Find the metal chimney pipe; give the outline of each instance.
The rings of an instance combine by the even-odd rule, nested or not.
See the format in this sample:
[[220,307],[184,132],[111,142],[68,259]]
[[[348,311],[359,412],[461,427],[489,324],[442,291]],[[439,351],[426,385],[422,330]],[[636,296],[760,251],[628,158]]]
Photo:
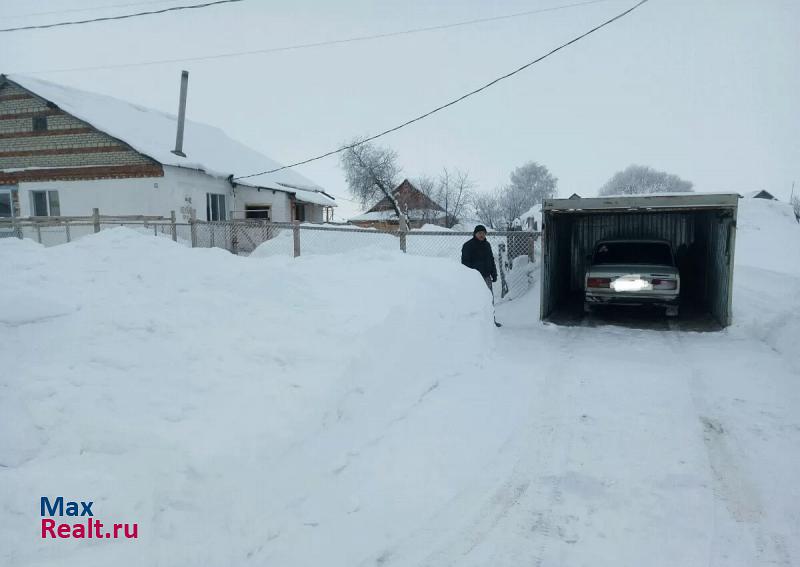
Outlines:
[[179,109],[177,129],[175,149],[171,152],[184,158],[187,155],[182,151],[183,145],[184,130],[186,106],[188,83],[188,71],[183,70],[181,76],[181,83],[179,105]]

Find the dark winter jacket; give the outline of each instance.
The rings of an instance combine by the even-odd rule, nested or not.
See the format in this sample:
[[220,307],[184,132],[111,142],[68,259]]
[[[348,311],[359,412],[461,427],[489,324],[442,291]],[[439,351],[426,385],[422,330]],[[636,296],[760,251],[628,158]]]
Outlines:
[[487,240],[481,241],[474,237],[462,245],[461,263],[470,268],[477,270],[484,278],[489,277],[495,282],[497,278],[497,271],[491,246]]

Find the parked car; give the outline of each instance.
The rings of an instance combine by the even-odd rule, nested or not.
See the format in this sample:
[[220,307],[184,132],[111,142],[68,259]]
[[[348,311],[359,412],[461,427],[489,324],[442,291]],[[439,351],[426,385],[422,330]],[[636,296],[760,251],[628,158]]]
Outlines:
[[664,307],[667,316],[674,317],[679,314],[680,288],[680,277],[672,247],[668,241],[628,239],[624,240],[603,240],[595,245],[585,277],[584,311],[588,313],[594,307],[600,305],[619,305]]

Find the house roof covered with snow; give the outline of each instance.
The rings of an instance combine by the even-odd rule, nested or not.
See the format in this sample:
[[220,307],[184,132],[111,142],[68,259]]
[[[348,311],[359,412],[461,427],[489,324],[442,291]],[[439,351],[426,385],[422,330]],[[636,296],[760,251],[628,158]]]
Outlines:
[[772,200],[778,200],[771,193],[765,190],[757,190],[748,192],[743,195],[744,198],[756,198]]
[[[397,200],[399,206],[407,212],[410,220],[436,219],[445,217],[444,209],[438,204],[414,186],[409,180],[405,178],[392,192],[393,197]],[[382,221],[397,221],[397,216],[392,203],[388,197],[384,197],[366,212],[349,219],[351,221],[359,222]]]
[[[164,165],[199,170],[216,177],[235,177],[281,167],[280,163],[234,140],[219,128],[186,119],[184,128],[183,157],[173,153],[177,124],[177,116],[108,96],[81,90],[22,75],[4,75],[7,79],[101,131],[124,142],[137,151]],[[286,169],[272,174],[264,174],[237,181],[240,185],[273,189],[295,194],[298,200],[335,207],[335,200],[324,193],[322,187],[291,169]]]

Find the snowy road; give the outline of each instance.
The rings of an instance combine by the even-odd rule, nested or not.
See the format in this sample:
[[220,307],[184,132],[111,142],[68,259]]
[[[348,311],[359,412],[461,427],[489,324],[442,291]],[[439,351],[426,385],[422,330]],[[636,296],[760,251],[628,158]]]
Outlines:
[[[515,360],[520,352],[529,352],[529,364],[522,368],[504,362],[503,371],[519,375],[529,386],[529,420],[488,464],[493,482],[479,488],[481,505],[440,514],[435,525],[448,524],[446,537],[432,525],[421,532],[436,534],[429,543],[413,545],[425,551],[397,563],[412,565],[696,565],[789,566],[800,556],[798,526],[797,452],[800,447],[800,423],[797,419],[797,374],[787,361],[766,344],[734,340],[720,333],[638,332],[612,327],[584,328],[527,328],[510,324],[503,328],[498,343],[498,360]],[[510,305],[502,315],[514,318]]]

